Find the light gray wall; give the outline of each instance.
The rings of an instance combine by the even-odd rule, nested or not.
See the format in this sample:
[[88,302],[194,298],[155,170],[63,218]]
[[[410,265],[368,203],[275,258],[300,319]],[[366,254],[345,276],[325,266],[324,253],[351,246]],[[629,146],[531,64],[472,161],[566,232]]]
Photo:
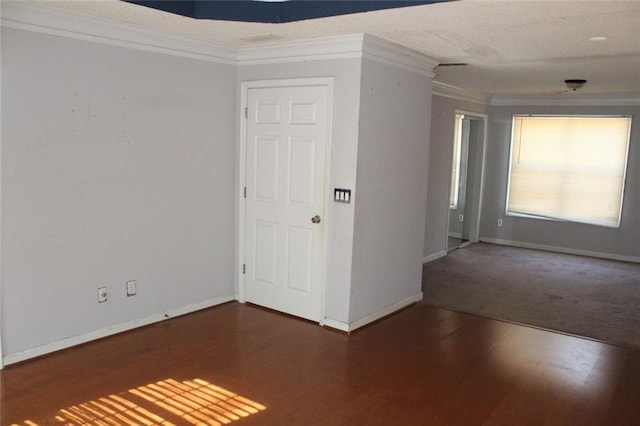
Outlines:
[[434,95],[432,99],[431,131],[430,140],[429,162],[426,167],[428,171],[427,204],[423,254],[425,258],[430,256],[437,255],[446,251],[447,237],[447,220],[449,213],[449,200],[455,117],[455,111],[459,110],[483,114],[487,112],[487,106],[482,104]]
[[[481,226],[481,238],[487,238],[515,242],[549,246],[558,248],[640,258],[640,131],[640,106],[492,106],[490,110],[490,114],[482,221]],[[633,115],[627,173],[621,225],[618,229],[582,224],[524,218],[505,215],[506,192],[512,115],[525,113],[540,114],[572,114]],[[503,218],[503,227],[497,228],[497,218]]]
[[[235,153],[236,71],[234,67],[17,30],[2,28],[2,265],[2,333],[4,356],[218,297],[233,296],[233,275]],[[138,296],[126,298],[125,280],[137,279]],[[97,304],[97,287],[108,286],[110,293],[107,303]]]
[[355,221],[350,321],[352,322],[420,293],[422,262],[421,254],[423,242],[426,202],[427,170],[431,106],[431,78],[384,64],[365,59],[362,66],[361,96],[357,175],[357,189],[355,199]]
[[[239,67],[238,84],[243,81],[319,77],[334,77],[333,110],[331,140],[329,189],[338,188],[354,189],[356,185],[356,172],[360,94],[361,59],[355,58],[244,66]],[[328,227],[325,314],[326,318],[346,323],[349,319],[349,303],[350,299],[354,213],[354,204],[338,204],[331,201],[323,223]],[[332,200],[333,193],[325,195]]]

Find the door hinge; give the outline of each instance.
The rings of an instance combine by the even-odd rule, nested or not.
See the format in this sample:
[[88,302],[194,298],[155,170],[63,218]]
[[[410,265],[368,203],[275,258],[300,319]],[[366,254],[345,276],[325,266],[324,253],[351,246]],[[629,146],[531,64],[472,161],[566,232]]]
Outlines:
[[243,190],[243,197],[246,198],[247,196],[247,190],[246,185]]
[[244,110],[245,119],[248,119],[248,107],[245,107]]
[[243,274],[247,273],[246,272],[246,264],[243,264],[242,271]]

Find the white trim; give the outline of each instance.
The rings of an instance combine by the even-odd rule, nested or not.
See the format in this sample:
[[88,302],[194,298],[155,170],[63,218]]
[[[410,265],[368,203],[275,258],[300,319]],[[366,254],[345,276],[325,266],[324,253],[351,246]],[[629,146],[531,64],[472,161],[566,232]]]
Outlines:
[[336,329],[348,333],[387,316],[410,305],[418,302],[423,299],[423,293],[420,292],[416,294],[398,302],[388,306],[378,311],[350,323],[329,319],[324,319],[324,326]]
[[[485,183],[484,178],[485,174],[488,133],[488,114],[458,109],[454,109],[454,118],[453,122],[455,126],[457,116],[461,115],[483,122],[482,149],[479,186],[478,193],[478,197],[477,216],[471,226],[469,238],[469,242],[479,242],[479,238],[483,201],[483,195]],[[462,233],[452,233],[449,231],[451,223],[451,207],[449,202],[450,198],[450,194],[448,194],[446,217],[446,236],[443,242],[445,250],[448,250],[448,237],[458,238],[462,237]],[[449,173],[448,187],[451,188],[451,173]],[[467,160],[467,170],[469,165]],[[451,164],[453,159],[451,158]]]
[[325,318],[323,322],[323,326],[328,328],[332,328],[343,332],[349,333],[349,324],[345,322]]
[[[2,225],[2,197],[0,194],[0,370],[2,370],[4,366],[3,362],[2,341],[3,328],[2,325],[2,295],[3,291],[2,256]],[[0,193],[5,192],[1,190],[2,186],[2,153],[2,141],[0,136]],[[0,118],[0,135],[2,134],[1,130],[2,126],[2,121]],[[2,102],[0,102],[0,117],[2,117],[1,108]],[[0,58],[2,57],[0,51]],[[1,46],[0,49],[1,52]]]
[[441,258],[447,256],[447,252],[448,251],[444,250],[430,255],[423,258],[423,264],[431,262]]
[[482,145],[481,166],[479,171],[480,179],[478,191],[478,199],[477,216],[475,222],[472,227],[469,238],[469,242],[479,242],[479,240],[483,203],[484,196],[483,195],[485,183],[484,177],[485,177],[486,160],[488,133],[488,114],[464,110],[455,110],[457,113],[482,121],[483,125]]
[[327,117],[328,121],[327,126],[327,138],[325,146],[325,180],[324,185],[325,193],[323,210],[325,226],[323,227],[322,240],[322,257],[320,277],[322,297],[321,304],[321,316],[319,324],[323,326],[326,310],[327,288],[328,251],[329,243],[329,229],[332,219],[330,215],[330,207],[333,201],[333,194],[331,190],[331,155],[333,147],[334,84],[334,77],[329,77],[325,79],[327,84]]
[[[334,77],[311,77],[309,78],[304,77],[300,78],[273,79],[267,80],[250,80],[241,82],[241,90],[244,92],[240,95],[245,104],[246,102],[246,90],[250,88],[271,88],[290,87],[313,86],[332,86],[333,84]],[[243,120],[246,120],[242,114]]]
[[536,95],[495,95],[490,97],[489,105],[496,106],[547,106],[551,105],[556,106],[640,106],[640,93],[562,93],[564,94]]
[[484,237],[480,239],[483,242],[500,245],[541,250],[561,253],[578,255],[605,259],[629,262],[640,263],[640,257],[636,256],[619,255],[619,254],[599,252],[555,246],[516,241],[502,239],[486,238]]
[[424,75],[433,79],[434,75],[433,69],[438,65],[436,61],[414,50],[369,34],[365,34],[363,40],[362,48],[363,58],[394,66],[409,71]]
[[237,58],[238,65],[249,65],[305,61],[362,57],[362,51],[364,34],[356,34],[334,37],[327,37],[305,40],[299,40],[284,42],[268,43],[243,47],[239,48]]
[[468,91],[456,86],[434,80],[432,84],[433,95],[449,98],[485,105],[487,105],[489,101],[489,96],[482,94]]
[[246,216],[246,200],[244,193],[247,184],[246,179],[246,134],[247,120],[245,113],[248,103],[248,88],[250,87],[248,82],[240,82],[240,121],[237,166],[238,173],[237,178],[238,185],[237,192],[238,196],[237,201],[237,210],[238,214],[237,221],[237,239],[236,243],[237,251],[235,255],[238,260],[237,279],[236,283],[237,299],[240,303],[245,303],[245,273],[243,270],[245,267],[245,238]]
[[5,365],[16,363],[64,349],[120,333],[169,319],[175,317],[187,314],[218,305],[234,300],[234,296],[223,296],[210,299],[200,302],[169,310],[165,312],[153,314],[144,318],[136,319],[128,322],[94,331],[81,335],[68,338],[5,356],[4,359]]
[[248,65],[295,62],[318,60],[353,58],[366,58],[430,77],[434,77],[433,70],[436,65],[436,61],[416,51],[369,34],[354,34],[350,35],[325,37],[313,39],[268,43],[242,47],[238,48],[238,65]]
[[19,2],[2,2],[1,26],[5,27],[70,38],[74,39],[124,47],[225,64],[236,65],[237,49],[233,47],[185,39],[180,37],[146,29],[128,24],[72,12],[53,9],[37,4],[23,1]]
[[[248,90],[252,88],[327,86],[327,116],[325,170],[323,217],[322,247],[321,258],[320,285],[321,303],[319,316],[317,319],[320,325],[324,325],[324,318],[326,310],[326,281],[328,234],[330,223],[329,213],[332,196],[330,189],[330,160],[332,145],[334,77],[317,77],[313,78],[302,78],[244,81],[240,83],[241,110],[239,151],[238,164],[238,195],[246,186],[246,153],[247,137],[246,132],[247,120],[244,113],[247,106]],[[246,260],[245,254],[246,220],[246,198],[239,196],[238,204],[237,255],[239,265],[245,264]],[[245,279],[240,267],[237,283],[237,300],[241,303],[246,303],[245,288]]]
[[475,242],[471,241],[465,241],[457,247],[455,249],[465,248],[465,247],[469,246]]

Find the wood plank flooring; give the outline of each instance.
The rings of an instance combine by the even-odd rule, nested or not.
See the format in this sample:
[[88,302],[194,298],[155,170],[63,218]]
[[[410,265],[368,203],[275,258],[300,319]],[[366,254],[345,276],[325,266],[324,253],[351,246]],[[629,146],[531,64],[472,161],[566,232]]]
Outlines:
[[348,336],[252,306],[234,302],[8,367],[0,373],[1,425],[86,424],[140,425],[145,424],[334,425],[640,425],[640,351],[441,309],[419,303]]

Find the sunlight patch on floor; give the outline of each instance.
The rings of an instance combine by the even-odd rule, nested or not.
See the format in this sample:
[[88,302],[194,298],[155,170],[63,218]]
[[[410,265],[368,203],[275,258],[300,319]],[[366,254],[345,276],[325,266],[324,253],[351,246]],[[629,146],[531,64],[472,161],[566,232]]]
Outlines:
[[[46,423],[55,422],[71,426],[80,425],[125,425],[129,426],[150,425],[174,425],[176,421],[199,425],[208,425],[215,426],[224,425],[259,412],[265,410],[265,406],[200,379],[181,381],[167,379],[139,387],[118,395],[111,395],[60,410],[53,420],[42,421]],[[11,426],[40,426],[37,422],[27,420]]]

